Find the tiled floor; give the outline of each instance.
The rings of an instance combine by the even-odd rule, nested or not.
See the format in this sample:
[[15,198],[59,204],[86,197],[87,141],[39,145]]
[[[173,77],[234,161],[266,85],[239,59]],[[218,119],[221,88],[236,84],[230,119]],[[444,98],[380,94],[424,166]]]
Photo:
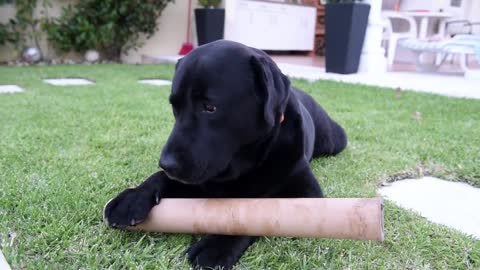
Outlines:
[[318,67],[325,67],[325,57],[317,56],[308,56],[288,55],[271,55],[272,59],[274,59],[275,62],[280,63],[286,63],[305,66]]
[[407,90],[432,93],[454,97],[462,97],[480,99],[480,80],[476,79],[468,79],[460,76],[441,74],[428,74],[413,72],[388,72],[381,74],[367,74],[361,73],[346,75],[330,73],[326,73],[324,68],[302,66],[282,63],[277,63],[283,73],[291,77],[305,79],[310,81],[323,80],[331,80],[377,86],[392,88],[399,88],[403,90]]
[[[312,56],[290,55],[271,55],[275,62],[280,63],[285,63],[305,66],[316,67],[325,67],[325,57],[321,56]],[[418,72],[414,63],[404,62],[395,62],[393,66],[387,71],[391,72]],[[439,70],[439,74],[453,74],[461,76],[461,73],[458,64],[453,64],[447,61]],[[471,61],[470,66],[473,68],[480,68],[480,64],[476,63],[475,61]]]
[[[392,67],[390,71],[380,74],[373,74],[361,73],[346,75],[330,73],[326,73],[324,66],[326,58],[317,56],[312,57],[308,56],[272,55],[273,58],[285,74],[291,77],[306,79],[310,81],[321,80],[332,80],[392,88],[400,88],[404,90],[432,93],[454,97],[460,97],[480,99],[480,66],[477,65],[473,67],[478,69],[475,78],[468,78],[459,73],[459,66],[447,64],[441,67],[440,72],[430,73],[416,71],[415,65],[407,63],[397,63]],[[174,63],[182,56],[170,56],[148,57],[144,56],[144,63]]]

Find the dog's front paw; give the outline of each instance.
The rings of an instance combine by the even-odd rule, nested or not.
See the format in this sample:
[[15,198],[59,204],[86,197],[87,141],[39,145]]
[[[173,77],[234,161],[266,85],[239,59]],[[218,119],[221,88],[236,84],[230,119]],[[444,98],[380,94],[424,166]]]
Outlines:
[[158,193],[150,190],[135,188],[131,188],[125,190],[116,197],[107,203],[104,209],[104,219],[107,221],[108,225],[114,228],[124,228],[128,226],[134,226],[144,221],[153,207],[160,202],[160,197]]

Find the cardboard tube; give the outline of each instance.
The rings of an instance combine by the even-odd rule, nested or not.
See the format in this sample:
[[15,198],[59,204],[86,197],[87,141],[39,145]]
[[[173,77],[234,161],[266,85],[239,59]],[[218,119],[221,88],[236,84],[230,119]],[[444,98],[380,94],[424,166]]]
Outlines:
[[295,198],[293,199],[162,199],[161,203],[152,209],[146,221],[129,229],[153,232],[176,233],[198,233],[232,235],[271,236],[309,237],[384,241],[383,216],[383,202],[381,198]]

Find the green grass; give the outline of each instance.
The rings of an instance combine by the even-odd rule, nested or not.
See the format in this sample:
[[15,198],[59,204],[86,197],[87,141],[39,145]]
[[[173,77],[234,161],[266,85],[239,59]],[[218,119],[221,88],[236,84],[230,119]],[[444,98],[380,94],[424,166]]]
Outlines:
[[[137,79],[148,78],[170,79],[173,74],[173,66],[96,65],[90,66],[25,67],[21,68],[0,67],[0,84],[18,84],[26,89],[26,93],[0,94],[0,248],[14,269],[189,269],[183,252],[197,236],[134,233],[108,229],[102,221],[102,209],[106,201],[128,186],[134,186],[156,170],[161,149],[172,127],[173,120],[167,99],[169,88],[137,84]],[[438,176],[454,181],[464,181],[480,187],[480,101],[402,91],[400,98],[396,98],[394,90],[324,81],[311,84],[303,80],[292,83],[312,94],[336,120],[345,127],[349,137],[349,147],[337,157],[315,160],[311,165],[328,197],[372,197],[382,182],[426,174]],[[403,210],[387,202],[385,209],[385,243],[313,239],[263,238],[248,250],[236,269],[480,269],[480,242],[461,234],[431,223],[411,212]],[[84,77],[96,81],[94,86],[58,87],[42,83],[41,79],[52,77]],[[421,120],[416,120],[411,117],[417,111],[421,113]]]

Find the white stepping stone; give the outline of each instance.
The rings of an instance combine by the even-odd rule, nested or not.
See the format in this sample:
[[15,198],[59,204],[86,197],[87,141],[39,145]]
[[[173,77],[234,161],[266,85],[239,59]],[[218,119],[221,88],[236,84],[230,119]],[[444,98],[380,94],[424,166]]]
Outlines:
[[43,81],[46,83],[57,86],[67,86],[86,85],[90,85],[95,83],[92,81],[80,78],[57,78],[55,79],[44,79]]
[[16,85],[0,85],[0,93],[12,93],[23,92],[24,90],[20,87]]
[[167,80],[152,79],[150,80],[140,80],[137,82],[144,84],[148,84],[158,86],[167,86],[172,84],[172,82]]
[[416,212],[431,221],[458,230],[475,238],[480,239],[480,189],[471,186],[465,183],[451,182],[432,177],[426,177],[419,179],[410,179],[394,182],[379,189],[379,193],[399,206]]
[[11,269],[8,263],[3,255],[3,254],[0,249],[0,269],[3,270],[11,270]]

